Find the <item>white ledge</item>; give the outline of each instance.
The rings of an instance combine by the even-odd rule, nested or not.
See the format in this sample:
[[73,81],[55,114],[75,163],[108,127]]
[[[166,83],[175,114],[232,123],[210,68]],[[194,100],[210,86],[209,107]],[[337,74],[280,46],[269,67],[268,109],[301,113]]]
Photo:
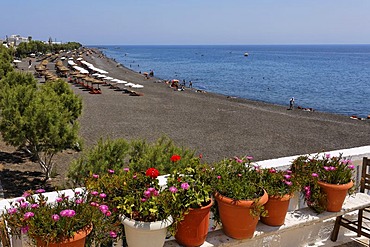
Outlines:
[[[206,242],[200,247],[229,246],[258,246],[259,243],[269,241],[268,239],[279,236],[282,245],[277,244],[272,246],[281,246],[286,247],[290,246],[294,247],[299,245],[295,242],[291,242],[291,245],[287,245],[287,241],[281,241],[281,235],[289,231],[294,232],[295,229],[299,229],[303,230],[307,227],[311,227],[318,223],[320,223],[335,217],[351,212],[355,211],[364,207],[370,207],[370,195],[362,193],[356,193],[355,195],[347,197],[340,212],[325,212],[318,214],[309,208],[305,208],[298,210],[288,212],[285,221],[284,225],[277,227],[268,226],[260,222],[258,224],[253,238],[251,239],[239,240],[233,239],[225,235],[222,231],[222,229],[209,232]],[[177,247],[181,246],[174,240],[166,242],[164,246],[167,247]]]

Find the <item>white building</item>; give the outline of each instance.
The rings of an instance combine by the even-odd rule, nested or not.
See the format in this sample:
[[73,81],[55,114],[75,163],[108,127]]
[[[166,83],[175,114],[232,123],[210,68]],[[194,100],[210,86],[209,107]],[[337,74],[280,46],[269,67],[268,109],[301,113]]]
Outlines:
[[7,37],[7,44],[10,46],[17,46],[21,43],[23,42],[27,42],[29,41],[28,37],[22,37],[19,35],[12,35],[9,37]]

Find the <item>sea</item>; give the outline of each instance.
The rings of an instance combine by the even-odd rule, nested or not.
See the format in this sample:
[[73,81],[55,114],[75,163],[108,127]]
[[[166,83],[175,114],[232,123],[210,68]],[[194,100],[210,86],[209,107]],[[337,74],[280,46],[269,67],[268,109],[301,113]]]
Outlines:
[[318,111],[365,118],[370,114],[370,45],[154,45],[103,45],[105,46],[93,46],[100,49],[106,56],[114,59],[126,67],[141,73],[153,71],[155,77],[165,80],[177,79],[189,86],[190,80],[194,88],[219,94],[275,104],[289,106],[290,99],[294,97],[296,107],[309,108]]

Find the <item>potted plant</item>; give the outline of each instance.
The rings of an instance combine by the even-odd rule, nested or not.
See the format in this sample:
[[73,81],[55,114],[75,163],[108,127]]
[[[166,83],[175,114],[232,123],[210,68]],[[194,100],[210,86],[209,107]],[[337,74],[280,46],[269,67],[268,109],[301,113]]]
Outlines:
[[[192,158],[186,167],[173,171],[167,178],[167,189],[172,193],[173,199],[171,210],[171,214],[174,219],[174,223],[171,227],[176,240],[181,246],[199,246],[203,244],[208,234],[209,226],[210,211],[212,204],[211,194],[212,190],[208,180],[209,167],[200,163],[200,158]],[[175,162],[179,161],[182,157],[175,155],[170,158]]]
[[158,170],[154,168],[150,168],[145,172],[132,171],[128,167],[118,171],[109,170],[106,174],[100,175],[94,174],[85,184],[90,190],[94,190],[100,193],[104,192],[110,195],[108,199],[110,207],[119,215],[119,219],[124,226],[124,229],[126,242],[129,247],[142,246],[163,246],[167,231],[167,227],[171,225],[173,220],[170,214],[170,206],[172,199],[171,193],[160,186],[157,178],[159,174]]
[[22,234],[26,234],[30,240],[39,246],[85,246],[86,237],[89,236],[88,243],[103,243],[108,242],[117,236],[114,227],[111,223],[111,212],[106,204],[104,204],[104,198],[92,194],[83,189],[74,190],[73,196],[67,196],[64,192],[59,192],[55,201],[50,202],[47,197],[43,194],[44,190],[40,189],[35,191],[28,191],[20,198],[10,203],[10,207],[3,215],[11,235],[20,237]]
[[269,198],[267,203],[264,206],[268,213],[267,217],[261,217],[261,222],[267,225],[274,226],[280,226],[284,224],[286,215],[288,210],[290,199],[293,195],[294,192],[298,191],[298,185],[294,175],[291,170],[278,170],[274,168],[267,168],[263,169],[260,169],[260,173],[262,181],[262,185],[268,194]]
[[300,185],[301,191],[308,206],[312,208],[319,213],[325,211],[337,212],[341,210],[344,201],[347,194],[354,192],[350,189],[353,188],[354,165],[352,164],[351,160],[343,158],[341,153],[339,156],[330,156],[330,154],[318,154],[313,157],[307,156],[309,155],[299,157],[292,162],[291,169],[296,175]]
[[221,222],[224,233],[228,236],[237,239],[252,238],[260,216],[266,214],[263,205],[267,202],[268,198],[267,192],[263,190],[261,182],[261,177],[259,173],[259,168],[251,165],[251,161],[252,157],[248,156],[243,158],[239,158],[225,159],[220,162],[215,164],[212,173],[212,185],[214,189],[214,195],[216,202],[216,206],[214,212],[216,222]]

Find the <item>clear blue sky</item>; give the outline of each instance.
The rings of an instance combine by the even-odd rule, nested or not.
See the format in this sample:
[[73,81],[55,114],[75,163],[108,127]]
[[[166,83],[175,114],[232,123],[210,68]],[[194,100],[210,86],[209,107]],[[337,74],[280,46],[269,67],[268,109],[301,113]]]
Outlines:
[[364,0],[64,0],[60,1],[52,0],[2,0],[0,6],[1,10],[0,19],[0,38],[13,34],[19,34],[23,36],[31,36],[37,40],[48,40],[50,36],[58,41],[77,41],[85,45],[112,44],[370,44],[370,0]]

